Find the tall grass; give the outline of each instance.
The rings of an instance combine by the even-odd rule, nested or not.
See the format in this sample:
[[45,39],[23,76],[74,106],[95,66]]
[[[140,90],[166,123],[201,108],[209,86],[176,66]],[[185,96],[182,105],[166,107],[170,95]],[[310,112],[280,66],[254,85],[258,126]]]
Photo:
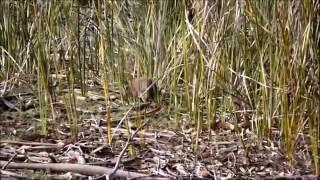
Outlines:
[[[58,79],[58,87],[66,82],[71,96],[75,87],[81,87],[82,95],[86,95],[88,79],[99,77],[104,84],[107,110],[109,102],[108,93],[110,89],[120,89],[123,95],[125,94],[125,85],[131,77],[144,75],[155,79],[159,87],[167,92],[163,99],[170,118],[175,120],[171,123],[177,128],[193,125],[195,128],[194,145],[196,151],[199,137],[204,130],[211,130],[211,126],[217,121],[229,121],[235,124],[247,122],[260,138],[270,137],[272,127],[277,127],[281,132],[288,159],[293,160],[294,150],[301,133],[305,133],[309,143],[316,174],[319,174],[319,85],[320,66],[319,29],[319,2],[310,0],[300,1],[271,0],[267,1],[237,0],[233,1],[186,1],[172,0],[150,1],[139,0],[127,1],[96,0],[82,3],[70,0],[65,2],[59,1],[0,1],[0,8],[2,8],[0,30],[1,56],[1,78],[13,83],[8,75],[16,73],[38,74],[38,90],[44,128],[49,117],[54,120],[52,90],[53,74],[65,73],[68,80]],[[109,141],[111,141],[111,123],[108,123]],[[111,114],[107,113],[106,119],[110,122]],[[77,119],[75,114],[73,119]]]

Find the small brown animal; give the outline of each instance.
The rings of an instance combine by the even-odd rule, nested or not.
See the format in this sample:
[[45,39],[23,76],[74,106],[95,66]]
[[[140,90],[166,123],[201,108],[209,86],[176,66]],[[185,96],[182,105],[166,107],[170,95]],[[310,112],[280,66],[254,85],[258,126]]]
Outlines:
[[155,100],[157,89],[156,85],[152,80],[147,78],[143,76],[144,77],[138,77],[133,79],[129,84],[129,88],[131,93],[134,98],[139,98],[144,102],[152,101]]

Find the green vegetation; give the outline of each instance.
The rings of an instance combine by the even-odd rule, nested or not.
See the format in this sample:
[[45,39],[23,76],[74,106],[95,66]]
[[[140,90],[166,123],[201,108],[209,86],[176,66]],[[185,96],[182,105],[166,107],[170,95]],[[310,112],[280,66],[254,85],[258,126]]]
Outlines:
[[110,90],[119,90],[124,100],[126,99],[125,86],[131,75],[144,75],[157,81],[158,86],[166,92],[162,95],[160,104],[166,107],[168,115],[174,124],[171,128],[179,129],[185,120],[195,128],[195,135],[192,139],[194,150],[197,150],[198,138],[203,131],[211,131],[216,121],[227,121],[235,125],[241,139],[241,124],[247,124],[261,138],[272,138],[271,129],[275,127],[280,130],[288,159],[292,161],[296,143],[303,136],[310,146],[315,174],[320,175],[319,155],[320,119],[320,6],[318,1],[312,0],[297,1],[277,0],[260,1],[256,0],[215,1],[163,0],[156,1],[138,0],[113,1],[109,0],[80,1],[76,0],[60,1],[45,1],[21,0],[21,1],[0,1],[0,17],[1,81],[6,82],[8,90],[16,84],[23,83],[20,77],[28,77],[27,84],[33,80],[37,82],[32,88],[38,96],[43,134],[47,134],[49,128],[55,128],[59,125],[54,107],[55,101],[54,92],[62,93],[62,89],[68,89],[68,94],[63,97],[72,133],[76,139],[77,125],[80,120],[75,110],[77,106],[74,94],[74,88],[80,88],[82,96],[86,96],[89,81],[99,79],[104,89],[108,122],[108,142],[111,143],[111,122],[112,114],[108,110]]

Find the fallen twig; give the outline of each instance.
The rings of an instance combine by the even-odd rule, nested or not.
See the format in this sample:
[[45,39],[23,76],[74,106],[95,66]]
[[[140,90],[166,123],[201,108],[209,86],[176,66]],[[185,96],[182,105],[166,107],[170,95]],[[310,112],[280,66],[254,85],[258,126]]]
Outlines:
[[110,179],[118,170],[119,165],[122,157],[129,146],[132,140],[136,135],[150,120],[151,119],[148,119],[129,137],[124,147],[120,153],[118,157],[118,159],[113,169],[110,173],[106,173],[106,175],[105,173],[106,179]]
[[[56,171],[69,172],[79,173],[81,174],[94,176],[99,175],[105,174],[109,174],[114,171],[112,170],[114,169],[99,166],[85,165],[76,164],[64,163],[19,163],[11,162],[7,165],[7,169],[48,169]],[[140,173],[125,171],[123,170],[119,170],[114,173],[114,176],[118,177],[127,178],[135,178],[144,177],[148,176],[148,175]],[[0,166],[5,166],[8,162],[6,161],[0,161]]]

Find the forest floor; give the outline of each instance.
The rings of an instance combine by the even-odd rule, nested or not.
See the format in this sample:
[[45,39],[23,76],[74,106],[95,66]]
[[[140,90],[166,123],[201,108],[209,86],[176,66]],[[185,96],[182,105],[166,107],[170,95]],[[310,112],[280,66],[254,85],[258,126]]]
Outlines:
[[[307,134],[299,134],[296,138],[295,149],[291,158],[287,157],[285,147],[281,138],[281,132],[275,127],[270,132],[270,138],[260,138],[249,128],[240,130],[237,134],[233,129],[217,127],[211,130],[207,128],[197,137],[195,126],[186,122],[185,115],[179,115],[181,126],[171,125],[176,123],[168,108],[163,105],[153,105],[137,113],[136,109],[126,114],[132,105],[124,102],[117,91],[112,92],[109,99],[110,104],[109,108],[112,124],[112,143],[108,144],[105,102],[102,89],[96,87],[89,89],[87,97],[80,96],[80,89],[75,89],[77,121],[78,125],[76,129],[77,138],[72,138],[71,131],[74,129],[68,119],[69,110],[65,107],[64,100],[68,91],[55,95],[53,106],[56,114],[56,132],[49,131],[47,136],[39,134],[41,127],[38,94],[21,86],[13,89],[8,93],[1,97],[0,106],[0,128],[1,132],[0,157],[2,169],[0,178],[7,179],[32,178],[36,179],[44,176],[55,179],[86,179],[90,176],[94,178],[101,176],[101,172],[85,172],[81,170],[76,170],[70,174],[68,168],[50,168],[42,169],[27,165],[19,167],[9,165],[15,163],[46,163],[53,164],[58,163],[83,164],[113,169],[119,161],[118,168],[126,173],[134,172],[150,177],[161,177],[169,179],[180,179],[184,178],[193,179],[273,179],[277,178],[298,179],[318,179],[314,174]],[[134,122],[139,119],[148,124],[130,139],[130,145],[124,149],[129,137],[129,131],[126,127],[128,121]],[[120,178],[125,176],[114,174]],[[123,119],[122,125],[118,123]],[[130,130],[131,135],[135,130]],[[48,128],[53,124],[49,123]]]

